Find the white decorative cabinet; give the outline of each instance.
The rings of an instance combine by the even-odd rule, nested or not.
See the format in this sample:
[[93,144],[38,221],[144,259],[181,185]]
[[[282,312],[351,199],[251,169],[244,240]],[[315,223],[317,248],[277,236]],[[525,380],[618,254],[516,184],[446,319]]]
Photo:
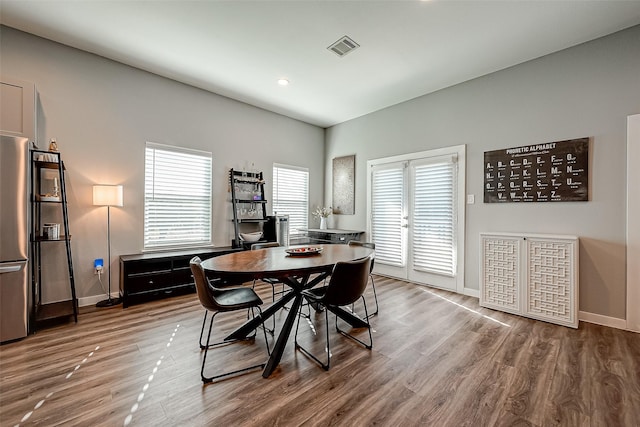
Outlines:
[[480,306],[503,311],[574,328],[578,328],[578,257],[579,249],[577,236],[501,233],[480,233]]

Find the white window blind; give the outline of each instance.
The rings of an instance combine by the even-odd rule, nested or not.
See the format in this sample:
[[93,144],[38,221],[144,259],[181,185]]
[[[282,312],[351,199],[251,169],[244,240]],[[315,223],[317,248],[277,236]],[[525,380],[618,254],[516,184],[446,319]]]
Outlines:
[[372,238],[376,246],[376,263],[383,263],[396,266],[403,266],[405,262],[403,254],[403,241],[402,234],[404,197],[405,163],[390,165],[374,166],[372,170],[372,201],[371,212]]
[[308,228],[308,208],[309,204],[308,197],[309,174],[307,169],[278,164],[274,164],[273,169],[273,210],[274,214],[289,215],[290,235],[302,234],[300,230]]
[[445,158],[433,159],[424,164],[415,165],[413,188],[413,210],[412,214],[413,230],[412,248],[413,269],[426,272],[450,276],[454,276],[456,271],[456,217],[456,167],[455,158],[448,156]]
[[199,246],[210,245],[212,241],[211,230],[211,207],[212,157],[211,153],[157,144],[148,142],[146,146],[145,159],[144,249],[156,249],[170,247]]

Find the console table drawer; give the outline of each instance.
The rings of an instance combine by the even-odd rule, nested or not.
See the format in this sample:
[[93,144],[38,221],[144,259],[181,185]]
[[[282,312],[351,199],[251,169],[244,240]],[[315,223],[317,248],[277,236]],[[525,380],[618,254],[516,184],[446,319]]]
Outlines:
[[166,273],[152,274],[130,275],[127,282],[127,288],[129,293],[146,292],[152,290],[165,288],[173,285],[177,285],[176,278],[173,273],[170,271]]
[[153,299],[194,291],[195,287],[191,273],[189,262],[196,255],[203,260],[209,258],[241,250],[228,247],[221,247],[208,250],[190,251],[179,251],[159,253],[124,255],[120,256],[120,293],[123,300],[123,309],[135,302],[142,302]]

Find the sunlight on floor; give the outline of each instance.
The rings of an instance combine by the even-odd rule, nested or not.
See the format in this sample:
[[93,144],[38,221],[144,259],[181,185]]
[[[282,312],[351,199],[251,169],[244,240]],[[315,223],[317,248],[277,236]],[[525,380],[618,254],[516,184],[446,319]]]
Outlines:
[[[33,412],[43,406],[47,399],[51,398],[54,394],[54,392],[50,392],[42,399],[35,405],[33,410],[24,415],[24,416],[19,423],[23,423],[27,421],[33,414]],[[93,356],[95,352],[99,350],[101,346],[96,346],[93,352],[91,352],[65,376],[65,379],[70,379],[74,372],[75,372]],[[21,424],[16,424],[15,427],[17,427]]]
[[484,318],[499,324],[507,327],[511,327],[511,325],[505,323],[491,317],[483,314],[475,310],[469,308],[456,302],[435,293],[427,289],[423,289],[423,291],[448,302],[456,306],[483,317]]
[[[142,392],[138,394],[136,401],[131,408],[129,413],[123,422],[123,426],[128,426],[132,422],[134,414],[139,408],[140,403],[141,403],[145,396],[145,392],[149,389],[151,381],[154,379],[154,375],[157,373],[160,366],[165,356],[162,354],[156,363],[153,369],[151,374],[147,379],[147,383],[142,387]],[[180,327],[179,323],[174,330],[167,344],[166,343],[166,348],[169,348],[175,337],[177,332]]]

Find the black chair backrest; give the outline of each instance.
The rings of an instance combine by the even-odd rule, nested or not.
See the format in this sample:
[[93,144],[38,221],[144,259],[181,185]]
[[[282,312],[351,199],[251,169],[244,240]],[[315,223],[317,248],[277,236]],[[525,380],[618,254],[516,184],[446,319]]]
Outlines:
[[202,266],[200,258],[196,256],[190,260],[190,266],[194,280],[197,294],[201,304],[205,309],[212,311],[216,311],[220,309],[220,307],[215,300],[212,294],[214,289],[209,283]]
[[321,301],[327,305],[342,306],[349,305],[357,301],[363,294],[366,288],[368,282],[370,267],[372,260],[372,255],[358,260],[346,262],[339,262],[335,265],[325,294]]
[[[375,243],[371,242],[364,242],[356,240],[352,240],[348,242],[349,247],[350,246],[356,246],[363,247],[375,250]],[[372,258],[372,259],[370,270],[370,274],[373,270],[374,266],[374,258]]]
[[265,242],[263,243],[255,243],[251,245],[251,250],[255,250],[267,248],[278,247],[280,246],[278,242]]

